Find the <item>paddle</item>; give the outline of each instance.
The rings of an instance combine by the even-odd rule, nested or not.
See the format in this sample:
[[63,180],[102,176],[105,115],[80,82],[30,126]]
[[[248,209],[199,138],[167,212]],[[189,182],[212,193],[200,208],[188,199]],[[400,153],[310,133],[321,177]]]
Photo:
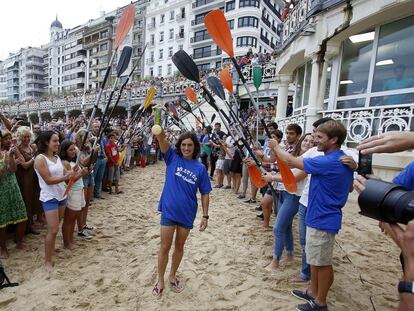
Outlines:
[[196,102],[197,104],[197,95],[194,90],[190,87],[186,87],[185,92],[186,96],[191,102],[195,104]]
[[[240,69],[234,56],[233,43],[232,37],[228,23],[222,11],[218,9],[213,10],[205,16],[204,21],[206,27],[211,37],[216,42],[217,46],[228,54],[249,96],[264,129],[268,137],[271,138],[270,132],[266,124],[264,118],[260,117],[260,112],[258,108],[255,104],[255,101],[246,83],[246,81]],[[296,192],[297,187],[296,180],[293,174],[286,163],[277,158],[278,165],[286,190],[290,192]]]
[[191,107],[189,103],[185,100],[181,98],[179,98],[179,103],[182,109],[183,109],[194,116],[196,119],[197,121],[198,119],[201,124],[202,122],[203,127],[205,127],[205,124],[203,120],[199,120],[199,119],[193,112]]
[[[125,71],[128,68],[132,54],[132,48],[128,46],[125,46],[122,51],[121,55],[116,68],[117,72],[116,78],[114,83],[107,103],[104,110],[103,115],[103,119],[100,125],[99,131],[98,132],[100,136],[101,131],[106,128],[109,123],[110,116],[107,116],[108,110],[117,86],[119,80],[121,76]],[[95,140],[94,145],[94,147],[97,141],[98,140]]]
[[161,124],[161,120],[162,108],[155,106],[154,109],[154,124],[151,130],[153,134],[157,136],[158,135],[162,132]]
[[[261,66],[254,66],[253,69],[253,82],[255,86],[257,94],[257,107],[259,104],[259,89],[262,82],[262,70]],[[257,142],[258,142],[259,130],[259,113],[257,116],[256,141]]]
[[210,121],[210,125],[212,125],[216,117],[216,115],[214,112],[213,114]]
[[[93,144],[92,150],[94,149],[101,135],[101,131],[106,127],[105,119],[105,115],[108,113],[108,109],[115,91],[116,86],[120,77],[128,67],[129,63],[131,59],[132,52],[132,48],[128,46],[123,48],[116,68],[117,72],[116,78],[110,95],[109,94],[109,99],[105,107],[105,110],[103,116],[104,118],[99,126],[98,135],[95,140]],[[85,146],[86,140],[88,136],[88,131],[87,131],[84,138],[76,160],[76,164],[74,168],[75,173],[78,169],[78,166],[80,158],[80,154]],[[65,190],[64,197],[68,194],[73,185],[75,181],[75,174],[69,180]],[[90,123],[93,117],[91,115]],[[90,159],[94,158],[92,155]],[[108,122],[109,124],[109,117]]]
[[[225,67],[223,67],[221,71],[219,73],[219,77],[222,84],[227,90],[232,97],[235,104],[236,102],[237,104],[237,100],[233,92],[233,83],[232,78],[227,66]],[[238,106],[237,109],[239,108]]]

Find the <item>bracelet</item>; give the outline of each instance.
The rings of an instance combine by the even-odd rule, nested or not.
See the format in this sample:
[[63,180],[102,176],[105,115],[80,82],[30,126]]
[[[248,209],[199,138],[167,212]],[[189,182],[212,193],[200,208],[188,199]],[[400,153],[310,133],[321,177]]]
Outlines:
[[203,219],[204,218],[208,220],[209,218],[209,216],[207,215],[203,215]]

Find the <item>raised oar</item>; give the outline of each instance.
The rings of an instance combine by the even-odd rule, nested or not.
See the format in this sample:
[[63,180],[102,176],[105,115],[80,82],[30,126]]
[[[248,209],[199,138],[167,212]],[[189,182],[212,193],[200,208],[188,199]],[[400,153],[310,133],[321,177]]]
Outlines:
[[[234,97],[233,84],[232,78],[227,66],[225,67],[223,67],[221,71],[219,73],[219,77],[221,82],[224,87],[229,93],[232,97],[235,104],[236,103],[238,102],[235,96]],[[239,107],[235,107],[237,108],[238,111],[239,109]]]
[[[253,82],[256,89],[257,95],[257,106],[259,106],[259,89],[262,82],[262,76],[263,78],[262,70],[261,66],[257,66],[257,65],[253,67]],[[257,117],[256,142],[258,142],[259,132],[259,114],[257,114]],[[259,112],[260,114],[260,109]]]
[[190,87],[186,87],[185,92],[186,95],[189,100],[195,104],[197,103],[197,95],[194,90]]
[[[271,138],[270,132],[266,124],[264,119],[260,114],[259,107],[255,104],[255,100],[248,87],[245,79],[240,69],[234,56],[233,41],[229,26],[225,17],[222,11],[218,9],[213,10],[205,16],[204,21],[206,27],[211,37],[220,48],[228,54],[248,94],[263,127],[268,137]],[[297,188],[296,180],[292,172],[289,168],[286,162],[283,161],[276,157],[278,166],[286,189],[289,192],[296,192]]]
[[[154,97],[156,93],[156,89],[154,87],[150,87],[147,92],[147,93],[146,97],[142,106],[143,107],[139,114],[137,115],[136,120],[139,120],[145,111],[149,108]],[[134,132],[132,136],[131,134],[131,139],[136,135],[137,131]]]
[[[194,114],[190,105],[185,99],[181,98],[180,97],[178,101],[182,109],[186,111],[194,116],[197,121],[198,119],[198,117]],[[202,121],[203,127],[205,127],[204,121]]]
[[[264,173],[266,172],[263,168],[261,163],[256,155],[251,148],[249,143],[244,136],[245,136],[243,132],[243,127],[238,127],[237,116],[234,124],[236,124],[235,128],[238,133],[238,135],[244,146],[253,160],[255,161],[257,166],[251,166],[248,168],[249,174],[254,185],[258,188],[262,188],[266,183],[262,176],[262,172]],[[210,88],[218,97],[224,101],[226,101],[224,90],[222,85],[220,81],[217,77],[211,76],[207,78],[207,82]],[[269,182],[269,186],[274,193],[275,191],[272,186]]]
[[[174,120],[178,123],[176,125],[182,130],[187,131],[189,131],[188,130],[182,120],[178,117],[178,113],[173,102],[169,102],[171,103],[166,103],[165,106],[167,109],[167,114],[169,110],[169,112],[172,117],[171,121],[172,120]],[[180,125],[177,125],[178,124]]]
[[[128,67],[131,59],[132,53],[132,48],[126,45],[123,49],[118,62],[116,70],[117,72],[116,78],[114,83],[107,103],[104,110],[103,115],[103,119],[100,125],[99,131],[98,132],[100,137],[105,128],[108,126],[111,115],[106,115],[108,114],[108,110],[112,100],[112,98],[115,92],[118,82],[121,76],[125,71]],[[94,147],[97,142],[97,140],[95,140],[94,145]]]
[[[146,44],[139,58],[136,62],[136,63],[131,70],[131,71],[122,85],[119,91],[117,99],[112,108],[108,116],[107,115],[107,120],[106,124],[103,128],[100,134],[102,135],[104,131],[109,124],[109,122],[111,118],[116,107],[117,107],[122,95],[124,89],[128,83],[132,75],[140,62],[141,59],[145,52],[147,45],[148,44]],[[131,52],[132,54],[132,50],[131,48]]]

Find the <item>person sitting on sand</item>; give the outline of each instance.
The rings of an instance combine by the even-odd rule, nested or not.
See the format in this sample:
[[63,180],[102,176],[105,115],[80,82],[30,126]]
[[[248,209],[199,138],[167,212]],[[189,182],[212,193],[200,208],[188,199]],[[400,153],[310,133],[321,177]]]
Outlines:
[[205,166],[198,161],[200,150],[200,144],[195,133],[191,132],[186,132],[180,136],[175,146],[175,149],[171,147],[166,139],[163,129],[157,137],[163,157],[167,166],[166,171],[166,178],[158,209],[161,213],[161,243],[158,255],[158,280],[152,291],[155,297],[160,298],[165,287],[164,280],[165,271],[168,263],[169,253],[175,232],[174,252],[172,257],[171,270],[169,276],[169,282],[173,291],[178,293],[183,290],[183,286],[177,278],[176,273],[183,257],[184,245],[189,234],[194,222],[198,208],[197,199],[197,191],[200,191],[203,214],[199,230],[203,231],[207,228],[208,222],[209,194],[212,190],[209,176]]

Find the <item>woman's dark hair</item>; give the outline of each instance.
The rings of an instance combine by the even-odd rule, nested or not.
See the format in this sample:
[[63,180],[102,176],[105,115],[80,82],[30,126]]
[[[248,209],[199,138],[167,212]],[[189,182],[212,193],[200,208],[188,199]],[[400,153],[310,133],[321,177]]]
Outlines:
[[298,157],[301,155],[301,145],[304,140],[307,136],[312,135],[311,133],[305,133],[300,139],[296,145],[296,146],[292,154],[293,156]]
[[60,147],[59,154],[60,159],[63,160],[70,162],[75,160],[76,156],[73,158],[69,158],[67,154],[67,150],[71,147],[70,146],[74,145],[74,142],[66,139],[61,143]]
[[59,134],[54,131],[43,131],[45,132],[41,132],[38,137],[37,147],[38,149],[38,153],[46,153],[48,148],[48,145],[53,135],[57,135],[59,138]]
[[177,154],[182,157],[183,155],[180,148],[182,143],[185,139],[190,139],[193,141],[194,145],[194,151],[192,157],[192,159],[196,159],[199,157],[201,146],[200,148],[200,144],[195,133],[191,132],[186,132],[179,136],[178,140],[175,145],[176,151]]

